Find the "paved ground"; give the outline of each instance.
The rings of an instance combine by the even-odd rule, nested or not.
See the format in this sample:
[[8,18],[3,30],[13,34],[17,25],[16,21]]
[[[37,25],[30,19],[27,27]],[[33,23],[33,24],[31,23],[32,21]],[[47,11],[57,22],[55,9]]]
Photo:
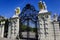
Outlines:
[[[29,32],[29,36],[28,34],[29,38],[35,38],[35,33],[33,32]],[[26,37],[27,39],[27,32],[22,32],[23,37]]]
[[[29,32],[28,38],[29,37],[28,39],[31,40],[35,40],[36,38],[35,37],[35,33],[33,32]],[[22,32],[23,38],[25,40],[27,40],[27,32]]]
[[[35,38],[35,33],[33,32],[29,32],[29,37],[30,39],[28,40],[35,40],[32,38]],[[22,32],[22,34],[25,39],[19,39],[22,40],[27,40],[27,32]],[[0,37],[0,40],[15,40],[17,39],[12,39],[4,38]]]
[[11,39],[5,38],[1,38],[0,36],[0,40],[13,40]]

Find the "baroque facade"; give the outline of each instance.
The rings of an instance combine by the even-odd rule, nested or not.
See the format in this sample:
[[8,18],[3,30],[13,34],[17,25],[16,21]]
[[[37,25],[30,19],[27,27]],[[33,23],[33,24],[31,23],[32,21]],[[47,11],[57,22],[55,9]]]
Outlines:
[[[0,37],[5,38],[12,39],[13,40],[14,38],[15,40],[19,33],[19,15],[18,17],[19,12],[18,12],[20,9],[18,6],[16,10],[15,8],[15,15],[13,15],[13,17],[8,19],[4,18],[1,16],[0,19],[1,17],[0,22]],[[16,13],[16,11],[17,11],[17,12]]]
[[[40,12],[39,10],[38,17],[39,22],[38,35],[38,40],[60,40],[60,30],[59,21],[57,20],[58,16],[55,14],[52,19],[51,14],[52,13],[47,10],[47,7],[45,3],[46,2],[40,1],[39,4]],[[0,37],[5,37],[9,39],[10,37],[10,39],[14,39],[18,36],[19,32],[19,20],[20,22],[18,14],[19,16],[20,13],[20,8],[18,6],[16,10],[15,8],[15,14],[12,18],[8,19],[4,18],[5,17],[0,17]]]
[[38,39],[41,40],[60,40],[60,34],[59,21],[57,20],[58,18],[59,17],[55,14],[53,17],[53,18],[52,20],[51,14],[47,9],[47,7],[45,3],[45,2],[40,1],[39,4],[40,10],[38,14],[39,24],[40,27],[38,32],[39,36]]

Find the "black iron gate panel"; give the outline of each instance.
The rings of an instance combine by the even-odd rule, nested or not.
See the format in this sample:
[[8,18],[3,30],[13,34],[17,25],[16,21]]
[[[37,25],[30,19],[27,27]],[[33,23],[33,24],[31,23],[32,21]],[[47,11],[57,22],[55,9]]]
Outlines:
[[[38,32],[37,28],[38,16],[37,15],[38,11],[35,10],[34,6],[33,6],[29,4],[27,4],[23,9],[20,15],[19,14],[20,18],[20,25],[19,36],[21,39],[32,40],[38,40]],[[31,24],[31,25],[30,26],[30,24]],[[34,26],[34,27],[33,28],[33,26]]]

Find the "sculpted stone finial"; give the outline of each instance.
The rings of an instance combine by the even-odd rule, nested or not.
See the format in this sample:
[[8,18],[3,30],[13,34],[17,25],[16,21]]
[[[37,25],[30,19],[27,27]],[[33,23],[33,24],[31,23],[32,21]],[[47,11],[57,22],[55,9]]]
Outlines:
[[39,6],[40,10],[44,10],[47,9],[45,2],[40,1],[39,4]]
[[39,4],[40,12],[38,13],[41,13],[48,12],[47,7],[45,3],[45,2],[40,1]]
[[17,7],[15,10],[15,14],[18,15],[20,14],[20,7]]

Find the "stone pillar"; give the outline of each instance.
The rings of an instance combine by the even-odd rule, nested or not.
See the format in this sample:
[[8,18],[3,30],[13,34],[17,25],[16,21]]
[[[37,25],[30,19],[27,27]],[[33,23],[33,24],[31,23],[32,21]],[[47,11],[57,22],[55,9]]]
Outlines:
[[57,21],[53,22],[54,34],[54,40],[60,40],[60,34],[59,23],[60,22]]
[[1,21],[1,37],[4,37],[4,33],[5,21]]
[[8,38],[16,39],[16,38],[19,33],[19,18],[17,17],[13,18],[11,18],[10,21],[9,25],[10,23],[9,27]]
[[19,17],[20,11],[20,7],[17,7],[15,10],[15,15],[13,15],[13,17],[9,19],[10,21],[9,30],[8,34],[8,38],[15,39],[20,36],[18,35],[19,33]]
[[50,35],[52,32],[53,27],[51,22],[50,13],[51,12],[48,12],[44,13],[40,13],[38,16],[40,26],[39,35],[38,39],[41,40],[50,40],[51,35],[50,37]]
[[43,26],[44,22],[43,24],[43,19],[39,17],[38,20],[39,18],[39,27],[40,25],[38,32],[39,30],[38,35],[39,35],[38,39],[40,40],[44,40],[45,37],[44,32],[44,24]]

